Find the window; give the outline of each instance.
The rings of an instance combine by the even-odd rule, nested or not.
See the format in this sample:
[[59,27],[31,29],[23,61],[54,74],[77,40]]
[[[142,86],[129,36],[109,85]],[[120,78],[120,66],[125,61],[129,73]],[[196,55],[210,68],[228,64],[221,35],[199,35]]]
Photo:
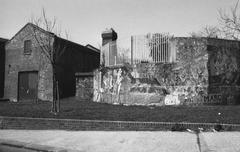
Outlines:
[[24,54],[31,54],[31,50],[32,52],[31,47],[32,43],[31,40],[25,40],[24,43]]

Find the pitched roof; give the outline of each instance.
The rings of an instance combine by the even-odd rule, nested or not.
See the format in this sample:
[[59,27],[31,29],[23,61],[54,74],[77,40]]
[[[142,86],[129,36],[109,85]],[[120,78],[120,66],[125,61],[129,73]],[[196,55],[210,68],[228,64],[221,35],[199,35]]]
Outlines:
[[75,45],[82,46],[80,47],[85,47],[99,53],[101,52],[96,50],[98,50],[98,49],[90,45],[89,45],[90,47],[83,46],[79,44],[68,40],[60,37],[53,33],[45,30],[42,28],[32,23],[28,23],[20,29],[9,41],[10,41],[17,35],[25,28],[28,26],[30,26],[37,29],[38,30],[39,30],[44,33],[49,34],[54,37],[58,38],[69,43],[71,43]]
[[85,47],[86,47],[90,49],[99,53],[100,51],[100,50],[89,44],[88,43]]
[[47,34],[51,34],[53,37],[55,34],[45,30],[36,25],[32,23],[29,22],[21,28],[9,41],[9,42],[17,35],[25,28],[28,26],[31,26]]
[[4,42],[8,41],[8,39],[2,38],[0,36],[0,42]]

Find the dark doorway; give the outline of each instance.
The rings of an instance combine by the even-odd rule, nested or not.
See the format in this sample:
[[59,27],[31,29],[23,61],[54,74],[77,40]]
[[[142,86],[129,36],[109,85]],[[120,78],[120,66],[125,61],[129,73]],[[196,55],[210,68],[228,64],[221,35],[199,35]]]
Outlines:
[[91,73],[76,73],[76,97],[81,100],[88,100],[88,101],[93,99],[93,74]]
[[18,79],[18,100],[21,101],[27,101],[31,100],[33,101],[37,100],[38,84],[38,72],[36,71],[33,71],[29,72],[19,72]]
[[5,42],[8,40],[0,38],[0,98],[3,98],[4,94],[4,81],[5,79],[4,80],[5,74],[4,74],[5,72]]

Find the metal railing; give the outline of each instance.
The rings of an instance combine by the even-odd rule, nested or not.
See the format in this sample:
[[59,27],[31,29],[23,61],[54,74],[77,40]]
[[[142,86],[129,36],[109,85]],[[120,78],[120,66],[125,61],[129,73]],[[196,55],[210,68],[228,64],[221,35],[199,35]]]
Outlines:
[[133,64],[138,63],[146,62],[153,63],[160,63],[173,62],[175,59],[175,51],[173,43],[169,42],[172,37],[167,33],[154,33],[156,34],[152,34],[133,36],[131,38],[131,61]]
[[[174,41],[170,41],[173,36],[171,36],[167,33],[156,33],[152,34],[132,36],[131,37],[131,42],[130,39],[125,39],[128,40],[124,42],[120,40],[110,42],[102,46],[101,53],[101,63],[104,63],[105,66],[109,66],[121,64],[126,63],[136,64],[139,63],[170,63],[175,61],[176,59],[176,54]],[[125,45],[129,43],[131,45],[131,49],[130,46]]]

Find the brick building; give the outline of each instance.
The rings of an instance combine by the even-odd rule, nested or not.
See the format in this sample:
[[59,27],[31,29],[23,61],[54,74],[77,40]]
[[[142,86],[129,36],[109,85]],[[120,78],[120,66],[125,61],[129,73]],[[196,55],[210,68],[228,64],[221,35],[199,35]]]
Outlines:
[[[31,23],[27,23],[20,31],[15,34],[12,39],[9,40],[5,47],[6,49],[5,76],[5,92],[4,96],[12,101],[17,101],[38,100],[36,99],[51,101],[53,98],[53,93],[52,66],[50,61],[40,47],[44,47],[46,43],[50,42],[53,48],[58,48],[57,51],[58,57],[54,56],[56,63],[56,80],[58,81],[60,97],[74,96],[76,91],[76,86],[75,73],[79,73],[91,72],[99,66],[100,58],[100,52],[97,51],[67,40],[59,37],[52,33],[46,31]],[[41,46],[36,37],[36,36],[41,38]],[[45,40],[50,37],[50,41]],[[35,36],[33,35],[33,31],[35,32]]]
[[1,38],[0,39],[0,98],[2,98],[4,94],[4,79],[5,63],[5,44],[7,41],[7,39]]

